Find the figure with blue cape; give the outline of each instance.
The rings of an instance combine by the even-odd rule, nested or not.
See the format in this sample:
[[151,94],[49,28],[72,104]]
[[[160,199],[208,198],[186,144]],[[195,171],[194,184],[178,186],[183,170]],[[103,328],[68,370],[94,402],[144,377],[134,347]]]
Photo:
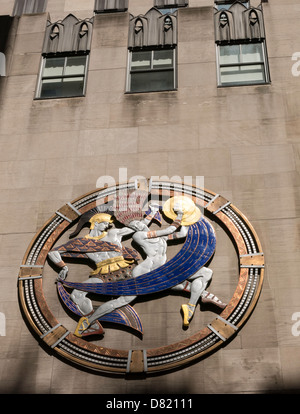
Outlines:
[[[58,285],[61,296],[68,307],[81,317],[75,331],[75,336],[82,337],[105,333],[100,322],[109,321],[124,324],[142,332],[142,326],[138,315],[130,305],[139,296],[169,290],[188,292],[190,296],[188,304],[182,304],[183,326],[188,327],[200,298],[203,303],[212,303],[222,310],[226,305],[214,295],[205,290],[213,276],[212,270],[204,266],[214,254],[216,243],[215,233],[212,226],[192,200],[186,196],[176,196],[168,199],[163,205],[162,212],[167,219],[173,220],[169,226],[151,231],[150,226],[154,220],[161,221],[161,211],[159,205],[151,204],[147,213],[141,208],[149,194],[137,189],[126,198],[126,208],[121,201],[114,213],[114,217],[123,227],[112,226],[113,216],[95,209],[83,214],[72,237],[76,236],[88,220],[90,227],[90,233],[84,237],[79,237],[51,250],[47,256],[59,268]],[[87,258],[93,262],[96,268],[84,283],[67,282],[68,268],[62,258]],[[167,262],[167,248],[169,240],[184,240],[182,250]],[[114,297],[95,309],[87,293],[99,295],[109,295]],[[137,250],[123,246],[122,240],[129,235],[142,252],[144,261]],[[68,296],[63,286],[73,290]],[[135,206],[128,202],[129,198],[136,201]]]

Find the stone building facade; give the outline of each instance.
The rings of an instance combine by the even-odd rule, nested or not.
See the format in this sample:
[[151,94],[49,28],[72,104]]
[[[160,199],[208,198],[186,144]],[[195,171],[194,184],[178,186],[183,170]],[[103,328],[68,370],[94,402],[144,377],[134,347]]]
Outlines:
[[[287,392],[300,389],[300,331],[299,232],[300,74],[298,62],[300,55],[299,1],[234,2],[206,0],[172,1],[139,0],[119,1],[69,0],[27,1],[2,0],[0,7],[0,257],[0,393],[122,393],[175,393],[182,394]],[[163,375],[135,378],[101,375],[69,364],[47,351],[31,332],[19,307],[17,280],[22,259],[36,232],[61,206],[95,189],[99,178],[106,176],[119,181],[120,171],[128,177],[204,177],[204,187],[222,195],[240,209],[252,223],[262,244],[266,262],[263,289],[257,305],[250,319],[234,339],[209,357]],[[136,304],[148,330],[143,338],[109,330],[102,343],[107,347],[143,348],[163,346],[193,334],[211,317],[208,311],[198,311],[188,331],[182,330],[180,312],[181,297],[174,295]],[[231,242],[221,227],[216,225],[218,246],[211,266],[214,272],[211,290],[224,301],[229,300],[236,283],[237,256]],[[73,330],[76,323],[62,310],[55,288],[56,271],[49,265],[45,270],[45,290],[48,304],[65,324]],[[83,265],[71,267],[73,274],[83,272]]]

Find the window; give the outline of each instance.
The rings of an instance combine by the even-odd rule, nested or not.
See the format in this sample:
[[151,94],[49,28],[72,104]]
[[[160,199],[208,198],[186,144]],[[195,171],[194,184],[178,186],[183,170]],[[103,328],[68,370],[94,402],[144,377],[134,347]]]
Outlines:
[[129,73],[127,87],[127,92],[143,92],[158,91],[173,90],[176,88],[175,73],[175,69],[176,50],[173,48],[165,49],[130,51],[129,54]]
[[13,17],[4,15],[6,16],[0,16],[0,77],[2,77],[6,76],[6,56],[8,52],[9,54],[9,44],[8,40],[10,31],[12,26],[13,18]]
[[23,14],[31,14],[42,13],[46,11],[47,4],[47,0],[15,0],[15,2],[12,16],[20,16]]
[[154,7],[159,8],[173,8],[184,7],[188,6],[188,0],[154,0]]
[[40,80],[37,94],[37,98],[45,99],[48,98],[55,98],[70,97],[83,96],[85,92],[86,77],[87,67],[88,55],[77,55],[75,56],[66,56],[44,57],[42,63],[42,67]]
[[265,42],[259,42],[255,43],[248,43],[225,45],[217,45],[218,57],[217,55],[219,68],[218,77],[218,82],[219,86],[244,85],[268,83],[269,81],[269,75],[266,60]]
[[126,11],[128,8],[128,0],[95,0],[94,11],[96,13],[103,13],[107,12],[107,13],[111,12]]
[[0,53],[0,77],[2,76],[6,76],[6,61],[5,54],[1,52]]
[[171,14],[177,11],[179,9],[177,8],[163,8],[165,9],[160,9],[160,12],[163,14]]
[[[232,6],[235,1],[216,1],[215,3],[217,10],[221,10],[223,9],[227,10]],[[245,7],[249,8],[249,1],[241,1],[239,2],[245,6]]]

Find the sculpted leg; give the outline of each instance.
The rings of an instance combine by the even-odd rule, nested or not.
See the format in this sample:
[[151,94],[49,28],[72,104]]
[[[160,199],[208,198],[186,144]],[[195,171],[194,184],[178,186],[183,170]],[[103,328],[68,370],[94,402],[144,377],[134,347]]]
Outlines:
[[98,307],[94,313],[89,317],[89,323],[91,323],[101,317],[108,313],[112,312],[114,310],[124,306],[132,302],[136,297],[137,296],[120,296],[119,298],[111,300]]
[[202,303],[212,303],[218,306],[223,309],[226,305],[219,300],[216,296],[210,293],[205,290],[208,284],[212,280],[213,272],[210,268],[203,267],[187,280],[183,283],[172,288],[174,290],[181,291],[185,291],[190,293],[190,299],[188,304],[183,304],[181,308],[183,313],[183,325],[187,327],[194,314],[195,308],[201,296]]
[[189,281],[189,285],[187,291],[190,291],[190,300],[188,304],[183,304],[181,308],[183,313],[183,324],[184,326],[188,326],[190,321],[192,318],[194,314],[195,308],[202,293],[207,285],[208,281],[207,283],[203,278],[199,277],[190,282]]
[[[71,299],[76,305],[81,314],[85,316],[93,312],[93,308],[92,303],[90,299],[86,297],[87,293],[82,291],[77,290],[73,290],[70,296]],[[91,278],[84,282],[85,283],[98,283],[102,282],[100,279],[96,278]]]
[[76,305],[81,314],[85,316],[86,315],[90,314],[93,310],[93,308],[92,303],[90,299],[86,298],[87,292],[83,292],[78,290],[74,290],[71,294],[70,297],[72,300]]
[[79,320],[77,327],[74,334],[79,337],[95,334],[103,334],[104,332],[102,327],[98,319],[106,314],[110,313],[114,310],[124,306],[132,302],[137,296],[121,296],[121,297],[109,301],[103,304],[96,309],[92,314],[85,316]]

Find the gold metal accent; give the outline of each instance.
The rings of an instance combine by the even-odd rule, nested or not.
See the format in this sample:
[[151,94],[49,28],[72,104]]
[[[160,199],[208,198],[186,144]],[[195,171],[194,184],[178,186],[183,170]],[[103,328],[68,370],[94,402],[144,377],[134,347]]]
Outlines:
[[217,318],[213,320],[210,325],[226,340],[236,333],[236,331],[231,325],[226,323],[226,322],[221,320],[218,318]]
[[65,217],[72,222],[73,221],[79,217],[79,216],[76,212],[76,211],[71,208],[68,204],[66,204],[57,211],[58,214],[60,214]]
[[61,339],[62,336],[68,332],[66,328],[64,326],[60,325],[55,329],[46,334],[42,339],[48,346],[53,347],[54,344]]
[[142,350],[133,350],[131,354],[131,358],[129,368],[129,372],[132,373],[140,373],[144,372],[144,354]]
[[95,223],[107,222],[111,223],[114,221],[111,219],[111,215],[110,215],[106,213],[98,213],[93,216],[92,217],[89,221],[91,224],[90,229],[94,229]]
[[214,213],[222,207],[228,203],[228,200],[223,197],[219,195],[214,200],[207,204],[206,209],[212,213]]
[[259,254],[255,255],[249,255],[241,256],[240,259],[240,266],[243,267],[263,267],[264,265],[264,255],[262,254]]
[[119,270],[121,268],[125,268],[129,266],[130,264],[134,262],[134,260],[126,260],[121,256],[117,256],[97,263],[97,269],[90,273],[90,275],[96,275],[100,273],[103,274],[107,274],[107,273]]
[[43,267],[33,267],[35,266],[29,267],[22,267],[21,265],[19,273],[19,278],[28,278],[33,277],[42,276],[43,272]]
[[[74,335],[80,338],[82,337],[82,334],[80,332],[87,328],[89,325],[89,323],[88,318],[83,316],[78,322],[78,323],[75,330]],[[85,327],[84,323],[85,321],[87,325]]]

